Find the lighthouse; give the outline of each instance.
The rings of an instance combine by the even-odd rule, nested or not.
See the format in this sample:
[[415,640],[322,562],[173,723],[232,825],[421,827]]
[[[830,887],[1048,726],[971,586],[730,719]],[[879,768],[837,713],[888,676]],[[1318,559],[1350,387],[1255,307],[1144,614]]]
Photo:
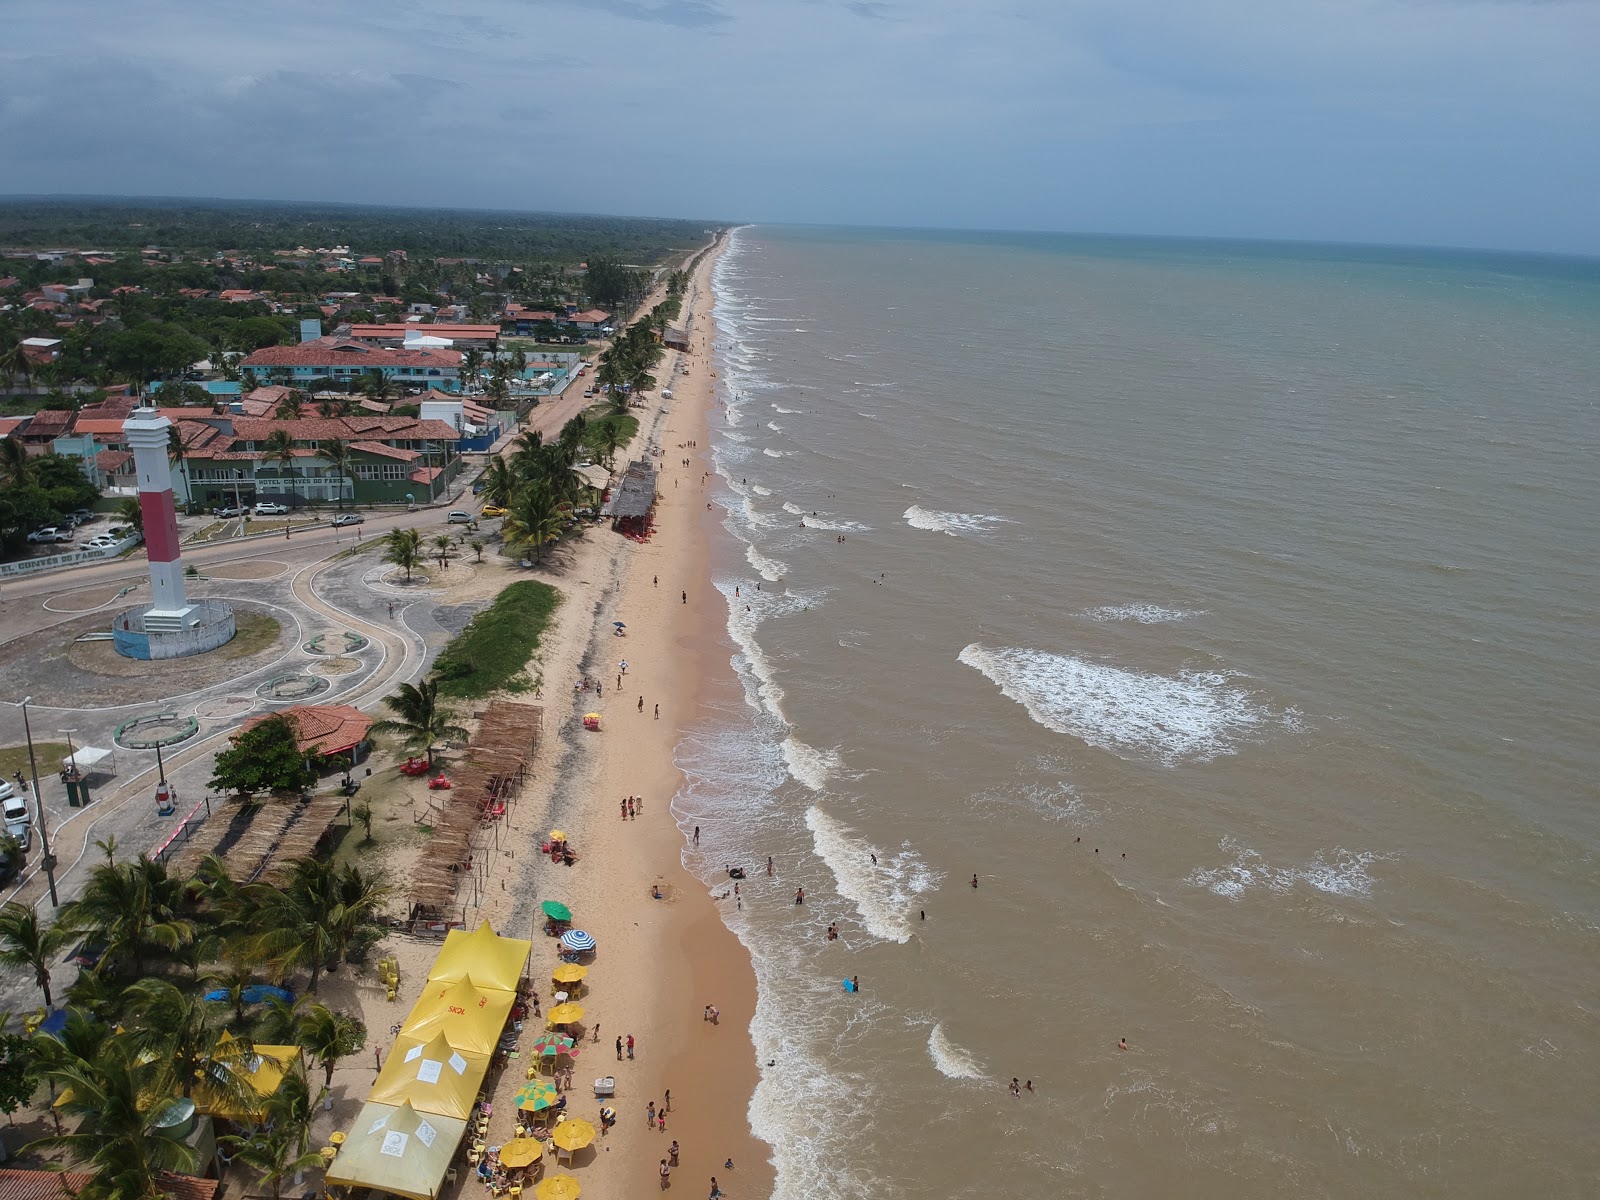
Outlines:
[[124,438],[134,456],[145,543],[148,556],[152,603],[144,611],[143,622],[146,632],[174,632],[195,625],[202,617],[186,598],[169,461],[169,431],[173,424],[153,408],[136,408],[123,423]]

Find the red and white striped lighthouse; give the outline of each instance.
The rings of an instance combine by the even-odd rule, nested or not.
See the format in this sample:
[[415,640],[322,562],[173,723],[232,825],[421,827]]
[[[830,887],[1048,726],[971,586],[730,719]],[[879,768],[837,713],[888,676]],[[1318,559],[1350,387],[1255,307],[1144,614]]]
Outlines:
[[146,548],[148,556],[152,603],[143,615],[147,630],[173,630],[196,624],[200,615],[186,598],[169,461],[169,431],[173,424],[153,408],[135,409],[123,423],[124,437],[134,456]]

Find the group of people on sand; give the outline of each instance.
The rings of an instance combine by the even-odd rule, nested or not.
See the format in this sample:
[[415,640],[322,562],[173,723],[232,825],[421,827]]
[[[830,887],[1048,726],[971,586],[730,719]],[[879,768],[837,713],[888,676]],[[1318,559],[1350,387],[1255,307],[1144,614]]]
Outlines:
[[620,818],[624,820],[634,819],[638,813],[642,813],[643,802],[642,798],[629,795],[619,801]]

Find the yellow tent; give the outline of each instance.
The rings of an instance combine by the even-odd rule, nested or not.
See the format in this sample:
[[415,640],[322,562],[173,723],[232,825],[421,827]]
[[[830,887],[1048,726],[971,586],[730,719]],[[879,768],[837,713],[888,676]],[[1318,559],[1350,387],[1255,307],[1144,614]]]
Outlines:
[[324,1173],[327,1185],[367,1188],[417,1200],[435,1200],[466,1129],[466,1121],[417,1111],[406,1103],[398,1107],[368,1102],[360,1111],[342,1148]]
[[429,982],[405,1021],[402,1032],[424,1042],[431,1041],[436,1034],[443,1033],[452,1047],[485,1055],[493,1053],[513,1003],[514,993],[498,989],[481,989],[469,974],[454,982]]
[[397,1106],[408,1101],[417,1111],[465,1120],[469,1118],[489,1061],[487,1054],[455,1049],[441,1031],[426,1041],[402,1032],[390,1053],[369,1094],[370,1102]]
[[[275,1045],[255,1044],[251,1055],[239,1061],[236,1068],[238,1074],[250,1084],[263,1100],[277,1091],[285,1075],[295,1063],[304,1061],[302,1048],[294,1045]],[[198,1082],[193,1091],[193,1100],[200,1113],[232,1119],[248,1118],[259,1113],[263,1105],[240,1106],[227,1101],[205,1082]],[[219,1041],[225,1043],[234,1041],[230,1033],[224,1031]]]
[[452,930],[447,936],[428,978],[432,981],[454,982],[469,975],[481,987],[515,991],[531,951],[531,941],[497,936],[486,919],[474,932]]

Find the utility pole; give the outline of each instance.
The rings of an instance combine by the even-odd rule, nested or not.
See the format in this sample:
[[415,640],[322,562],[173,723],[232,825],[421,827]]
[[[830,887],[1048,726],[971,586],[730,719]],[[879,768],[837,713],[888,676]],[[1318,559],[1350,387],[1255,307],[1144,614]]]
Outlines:
[[31,737],[31,726],[28,713],[28,706],[31,702],[31,695],[20,702],[25,724],[25,735],[27,743],[37,819],[43,855],[42,865],[46,875],[52,906],[59,908],[60,904],[56,885],[55,872],[56,861],[50,850],[45,811],[41,795],[34,748]]

